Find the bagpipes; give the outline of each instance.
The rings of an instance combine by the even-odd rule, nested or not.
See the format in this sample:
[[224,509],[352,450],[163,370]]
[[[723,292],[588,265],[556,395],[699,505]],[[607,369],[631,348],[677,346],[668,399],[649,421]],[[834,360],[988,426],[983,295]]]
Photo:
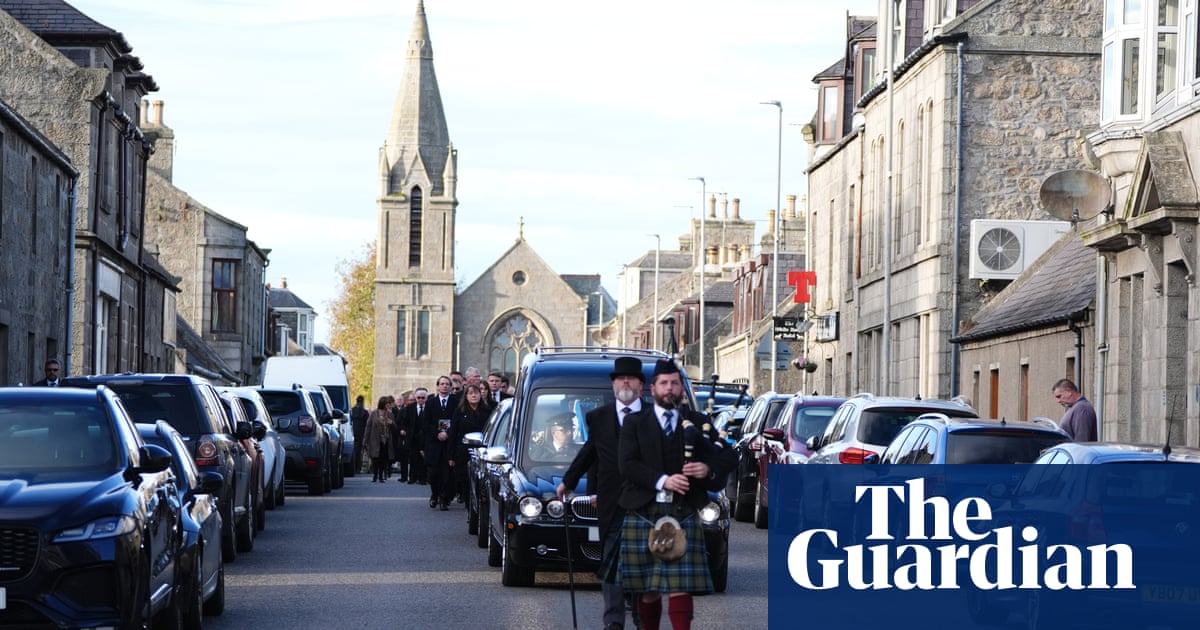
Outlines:
[[696,444],[701,440],[706,441],[714,449],[720,449],[725,447],[726,443],[718,434],[706,415],[704,424],[698,428],[690,419],[685,418],[681,424],[684,442],[684,462],[692,461]]

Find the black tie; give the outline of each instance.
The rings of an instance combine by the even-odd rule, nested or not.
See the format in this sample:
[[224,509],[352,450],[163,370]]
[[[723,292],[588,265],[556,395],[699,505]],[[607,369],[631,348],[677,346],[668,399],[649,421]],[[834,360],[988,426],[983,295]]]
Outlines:
[[441,398],[440,401],[440,406],[444,409],[446,408],[447,404],[447,402],[445,398]]
[[664,412],[663,416],[664,422],[663,428],[665,437],[670,438],[673,433],[673,413],[669,410]]
[[423,407],[422,405],[418,405],[417,410],[417,414],[418,416],[422,415],[423,411]]
[[627,415],[632,412],[632,411],[631,407],[626,406],[621,409],[623,416]]

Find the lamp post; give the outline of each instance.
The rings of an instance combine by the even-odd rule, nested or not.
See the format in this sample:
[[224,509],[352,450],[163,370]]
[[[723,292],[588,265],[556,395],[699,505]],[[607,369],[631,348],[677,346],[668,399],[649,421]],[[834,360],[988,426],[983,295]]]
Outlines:
[[661,243],[661,238],[659,234],[649,234],[656,239],[655,261],[654,282],[654,290],[653,307],[654,311],[650,319],[652,323],[652,349],[659,350],[659,337],[657,320],[658,312],[658,298]]
[[699,373],[698,378],[702,380],[705,376],[705,295],[707,252],[706,241],[705,237],[707,216],[706,203],[706,182],[703,176],[688,178],[700,182],[702,186],[700,236],[699,318],[698,333],[698,348],[699,356],[698,365]]
[[629,303],[628,288],[628,277],[627,279],[628,268],[628,264],[622,264],[622,292],[622,298],[620,313],[621,317],[620,338],[620,347],[628,347],[628,342],[626,338],[626,326]]
[[782,112],[782,106],[779,100],[760,102],[760,104],[775,106],[778,110],[777,161],[776,194],[776,203],[773,230],[772,283],[771,326],[771,364],[770,368],[771,380],[771,391],[776,391],[777,385],[777,342],[774,337],[773,329],[778,310],[779,247],[781,216],[780,200],[781,180]]
[[[603,293],[600,291],[595,291],[590,294],[597,296],[599,307],[597,326],[598,334],[601,340],[603,340],[604,312],[604,304]],[[601,341],[600,346],[606,345]]]

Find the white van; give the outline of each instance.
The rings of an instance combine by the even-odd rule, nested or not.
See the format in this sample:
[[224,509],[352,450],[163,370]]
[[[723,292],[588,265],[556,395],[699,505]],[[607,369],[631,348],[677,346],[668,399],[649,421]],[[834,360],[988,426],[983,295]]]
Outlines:
[[[350,422],[350,409],[348,380],[343,359],[337,355],[319,355],[315,356],[278,356],[268,357],[265,364],[262,385],[266,387],[291,387],[294,383],[307,388],[323,387],[329,395],[334,409],[340,410],[344,416],[337,421],[336,430],[343,435],[343,463],[350,471],[353,454],[354,440]],[[353,469],[348,474],[353,476]]]

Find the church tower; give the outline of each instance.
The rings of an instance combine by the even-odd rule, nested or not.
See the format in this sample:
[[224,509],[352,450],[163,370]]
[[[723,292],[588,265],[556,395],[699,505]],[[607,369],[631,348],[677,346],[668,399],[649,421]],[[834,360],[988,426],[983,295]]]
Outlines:
[[385,143],[379,154],[380,181],[375,313],[375,367],[372,396],[396,394],[420,385],[432,388],[437,377],[451,371],[454,347],[453,320],[455,295],[454,250],[456,200],[456,153],[451,143],[433,65],[433,54],[423,0],[418,3],[409,41],[403,73]]

